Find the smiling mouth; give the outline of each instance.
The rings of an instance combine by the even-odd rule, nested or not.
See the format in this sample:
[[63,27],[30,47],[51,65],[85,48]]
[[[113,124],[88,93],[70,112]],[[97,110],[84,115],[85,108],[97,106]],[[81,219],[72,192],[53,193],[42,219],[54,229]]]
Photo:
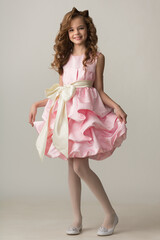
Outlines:
[[79,40],[83,37],[76,37],[73,39]]

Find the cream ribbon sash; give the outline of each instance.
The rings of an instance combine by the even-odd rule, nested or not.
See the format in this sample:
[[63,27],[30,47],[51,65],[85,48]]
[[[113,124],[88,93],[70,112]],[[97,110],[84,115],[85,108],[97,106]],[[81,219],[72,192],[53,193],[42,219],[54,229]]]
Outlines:
[[66,107],[66,102],[71,99],[74,95],[76,91],[76,88],[83,87],[92,87],[93,83],[93,81],[89,80],[82,80],[80,81],[76,81],[70,84],[67,84],[62,86],[57,83],[52,85],[51,87],[45,90],[45,92],[46,96],[52,100],[52,102],[48,117],[37,139],[36,144],[37,149],[41,160],[43,160],[45,152],[47,138],[48,132],[48,127],[50,116],[51,110],[58,96],[59,98],[57,112],[55,121],[54,126],[52,138],[53,144],[57,150],[62,153],[68,158],[68,121]]

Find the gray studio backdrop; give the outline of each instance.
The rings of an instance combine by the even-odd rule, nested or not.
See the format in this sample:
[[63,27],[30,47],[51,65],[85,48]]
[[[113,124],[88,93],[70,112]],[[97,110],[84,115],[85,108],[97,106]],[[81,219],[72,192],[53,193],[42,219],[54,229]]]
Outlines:
[[[90,166],[99,176],[111,200],[115,202],[130,203],[134,202],[141,203],[158,203],[160,199],[160,193],[156,183],[160,181],[159,170],[160,166],[159,127],[160,112],[159,103],[159,92],[160,34],[159,30],[160,16],[160,1],[152,0],[104,0],[58,1],[50,0],[44,1],[4,0],[0,2],[1,20],[1,42],[0,46],[1,52],[1,136],[0,199],[19,197],[60,198],[69,198],[67,178],[68,174],[67,161],[60,159],[52,159],[45,156],[43,164],[40,160],[35,144],[38,135],[35,129],[28,123],[29,111],[32,103],[45,98],[44,90],[58,81],[58,74],[53,70],[48,69],[53,58],[53,45],[64,14],[69,11],[75,6],[80,11],[88,9],[97,29],[99,50],[105,55],[104,86],[105,92],[124,109],[128,116],[127,120],[128,136],[120,148],[116,149],[112,156],[102,161],[90,160]],[[95,198],[83,182],[83,199],[94,201]],[[43,109],[39,107],[36,120],[41,120]]]

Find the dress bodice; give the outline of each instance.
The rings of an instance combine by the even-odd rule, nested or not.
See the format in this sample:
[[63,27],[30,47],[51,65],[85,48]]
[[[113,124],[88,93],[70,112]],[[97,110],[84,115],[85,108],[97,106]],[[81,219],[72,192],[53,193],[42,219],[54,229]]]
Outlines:
[[[83,60],[85,56],[83,53],[83,55],[75,56],[71,54],[70,55],[68,62],[63,66],[63,73],[62,77],[63,81],[63,85],[72,83],[73,82],[83,80],[89,80],[93,81],[95,80],[96,66],[97,61],[97,57],[95,59],[91,64],[87,64],[87,69],[84,68],[83,64]],[[98,51],[97,55],[98,57],[99,52]]]

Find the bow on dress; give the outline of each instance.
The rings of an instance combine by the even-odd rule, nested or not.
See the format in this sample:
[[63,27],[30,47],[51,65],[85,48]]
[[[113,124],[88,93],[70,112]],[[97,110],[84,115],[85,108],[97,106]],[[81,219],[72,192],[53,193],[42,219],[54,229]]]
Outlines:
[[76,88],[83,87],[92,87],[93,81],[89,80],[79,80],[81,81],[76,81],[70,84],[67,84],[62,86],[57,83],[52,85],[51,87],[45,90],[45,92],[46,96],[52,100],[52,102],[48,117],[37,139],[36,144],[37,150],[42,161],[45,153],[46,144],[48,133],[48,127],[50,116],[51,110],[58,96],[59,98],[57,112],[55,121],[54,126],[52,138],[53,144],[55,147],[57,149],[68,158],[68,121],[66,107],[66,102],[71,99],[74,95],[76,91]]

